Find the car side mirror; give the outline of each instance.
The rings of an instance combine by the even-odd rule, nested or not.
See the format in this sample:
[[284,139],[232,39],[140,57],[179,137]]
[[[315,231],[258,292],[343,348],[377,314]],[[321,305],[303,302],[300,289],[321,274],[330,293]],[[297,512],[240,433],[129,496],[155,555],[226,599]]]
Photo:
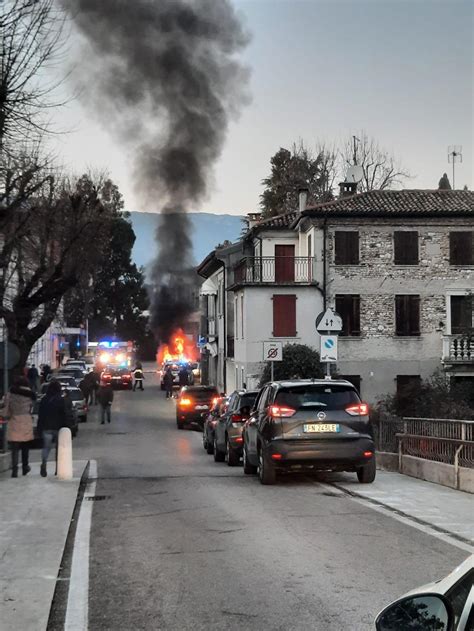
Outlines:
[[375,622],[377,631],[394,631],[412,629],[419,631],[453,631],[454,625],[454,616],[451,604],[444,596],[434,593],[427,593],[407,596],[391,604],[379,614]]

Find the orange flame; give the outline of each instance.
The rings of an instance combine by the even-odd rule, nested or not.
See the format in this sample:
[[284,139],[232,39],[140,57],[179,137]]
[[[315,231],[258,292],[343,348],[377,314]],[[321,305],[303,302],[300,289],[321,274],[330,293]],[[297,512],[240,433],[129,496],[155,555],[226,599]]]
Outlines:
[[192,339],[189,339],[182,329],[177,329],[171,336],[171,337],[167,344],[160,345],[157,354],[157,362],[160,367],[165,361],[185,361],[192,362],[197,361],[198,351],[196,346]]

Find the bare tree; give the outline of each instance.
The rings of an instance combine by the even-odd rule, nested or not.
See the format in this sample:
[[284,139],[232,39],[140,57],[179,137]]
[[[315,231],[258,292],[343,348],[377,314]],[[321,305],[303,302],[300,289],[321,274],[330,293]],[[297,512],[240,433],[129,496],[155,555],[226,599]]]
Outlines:
[[402,167],[396,158],[388,151],[380,146],[379,142],[362,130],[357,137],[352,136],[342,145],[341,156],[344,171],[350,166],[356,164],[363,168],[363,178],[359,185],[359,191],[381,190],[400,187],[406,179],[412,177],[410,173]]
[[6,324],[10,340],[17,345],[20,351],[20,366],[24,364],[33,345],[46,331],[56,316],[63,297],[69,289],[92,277],[107,250],[113,220],[122,210],[116,205],[117,195],[116,187],[107,179],[98,186],[89,177],[84,176],[73,182],[50,175],[27,201],[20,205],[4,227],[0,266],[0,315]]
[[0,153],[24,144],[41,135],[50,128],[49,109],[58,103],[51,103],[51,95],[57,85],[46,81],[45,73],[58,59],[61,49],[61,40],[64,22],[64,17],[53,0],[3,0],[0,5]]

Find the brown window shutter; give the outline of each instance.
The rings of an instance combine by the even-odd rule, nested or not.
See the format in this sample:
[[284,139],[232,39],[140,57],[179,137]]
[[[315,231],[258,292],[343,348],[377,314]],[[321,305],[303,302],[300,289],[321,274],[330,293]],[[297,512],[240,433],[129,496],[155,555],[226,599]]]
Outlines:
[[273,336],[278,337],[296,337],[296,295],[273,295]]
[[394,265],[415,265],[419,262],[418,239],[418,231],[394,231]]
[[473,320],[473,301],[471,296],[450,296],[451,308],[451,334],[465,334],[472,328]]
[[405,325],[406,321],[405,314],[405,296],[397,295],[395,298],[395,305],[396,327],[396,335],[405,335],[406,328]]
[[352,320],[351,335],[356,336],[360,336],[360,296],[356,295],[351,296],[352,308]]
[[335,265],[359,265],[359,233],[356,231],[335,231]]
[[360,336],[360,295],[336,295],[335,302],[336,311],[341,317],[343,324],[343,328],[340,334],[343,336]]
[[348,232],[348,239],[350,244],[349,248],[350,256],[350,264],[359,265],[359,232]]
[[473,242],[473,231],[463,231],[461,232],[450,232],[450,265],[474,265]]
[[420,335],[420,297],[416,295],[396,295],[395,300],[396,330],[396,335],[403,336],[415,336]]
[[420,296],[408,296],[409,312],[409,335],[420,335]]

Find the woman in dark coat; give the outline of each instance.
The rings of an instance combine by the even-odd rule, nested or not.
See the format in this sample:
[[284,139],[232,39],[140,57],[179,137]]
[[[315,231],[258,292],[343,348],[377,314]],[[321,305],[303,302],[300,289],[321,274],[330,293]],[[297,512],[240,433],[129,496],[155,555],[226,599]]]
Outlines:
[[22,457],[22,470],[24,476],[31,470],[28,462],[29,456],[29,442],[33,440],[34,436],[33,431],[33,421],[31,413],[31,408],[35,399],[35,395],[29,386],[28,380],[24,377],[20,377],[15,380],[9,392],[6,394],[4,404],[0,411],[0,415],[4,416],[8,419],[7,434],[12,456],[12,477],[18,477],[18,469],[19,451],[21,451]]
[[66,406],[62,394],[61,385],[57,380],[52,380],[49,385],[45,395],[41,401],[39,408],[38,429],[43,438],[42,461],[40,472],[42,477],[47,477],[47,460],[52,447],[53,441],[57,442],[59,430],[63,427],[68,427],[68,420]]

